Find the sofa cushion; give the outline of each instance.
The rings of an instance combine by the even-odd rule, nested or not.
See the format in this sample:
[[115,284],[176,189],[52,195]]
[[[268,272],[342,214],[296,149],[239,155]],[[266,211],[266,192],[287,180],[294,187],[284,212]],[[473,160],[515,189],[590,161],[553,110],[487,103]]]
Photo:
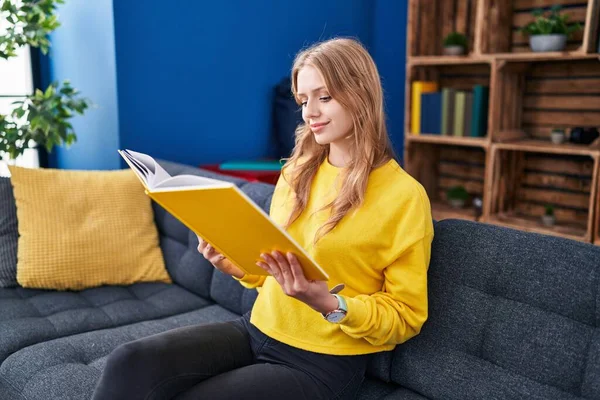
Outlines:
[[5,393],[10,399],[45,400],[49,399],[58,400],[90,399],[98,380],[105,365],[108,354],[119,345],[124,343],[179,327],[200,324],[229,321],[240,317],[216,305],[212,305],[204,308],[158,320],[146,321],[110,329],[103,329],[49,341],[25,348],[10,356],[0,367],[0,394]]
[[0,287],[13,287],[18,286],[16,278],[17,249],[18,239],[18,227],[16,207],[12,186],[9,178],[5,177],[0,177]]
[[130,170],[100,171],[82,171],[51,169],[34,169],[9,166],[16,201],[19,230],[17,280],[22,287],[64,290],[78,290],[105,285],[128,285],[141,282],[172,282],[167,272],[160,247],[150,199],[146,195],[135,174]]
[[24,347],[44,341],[78,333],[123,325],[145,320],[165,317],[204,307],[211,303],[176,285],[159,283],[141,283],[125,287],[109,286],[89,289],[78,292],[62,292],[16,288],[0,288],[0,362],[12,353]]
[[270,184],[264,183],[256,183],[247,183],[242,185],[240,189],[246,194],[258,205],[269,215],[272,196],[275,186]]
[[240,285],[240,283],[229,276],[217,270],[214,271],[212,282],[210,296],[215,302],[227,309],[238,314],[244,314],[251,309],[256,299],[258,292],[254,289],[247,289]]
[[429,275],[429,319],[418,336],[395,349],[392,371],[393,381],[430,398],[459,399],[471,398],[600,399],[600,247],[559,238],[459,220],[443,220],[436,224]]
[[396,385],[392,384],[387,384],[380,381],[367,378],[364,380],[359,392],[357,398],[361,400],[426,400],[427,398],[405,388],[400,388]]

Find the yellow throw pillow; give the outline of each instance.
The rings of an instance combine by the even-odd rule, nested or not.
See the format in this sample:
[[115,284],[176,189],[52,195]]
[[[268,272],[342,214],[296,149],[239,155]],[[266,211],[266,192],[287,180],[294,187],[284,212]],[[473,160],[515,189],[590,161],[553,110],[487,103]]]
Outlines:
[[17,257],[17,280],[23,287],[62,290],[77,290],[104,285],[127,285],[139,282],[157,281],[170,283],[171,279],[165,267],[156,227],[154,221],[150,198],[145,195],[143,187],[130,169],[111,171],[81,171],[50,169],[32,169],[9,166],[16,203],[19,235]]

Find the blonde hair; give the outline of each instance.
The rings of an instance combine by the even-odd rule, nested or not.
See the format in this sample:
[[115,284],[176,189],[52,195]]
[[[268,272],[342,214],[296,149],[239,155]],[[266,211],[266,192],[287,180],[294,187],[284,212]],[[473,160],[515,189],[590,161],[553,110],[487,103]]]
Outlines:
[[[386,163],[395,156],[386,128],[382,89],[379,74],[373,60],[365,48],[356,40],[344,38],[335,38],[314,45],[298,53],[295,59],[291,73],[292,91],[297,103],[297,79],[299,71],[306,65],[311,65],[321,73],[330,96],[341,104],[352,116],[353,128],[351,134],[351,160],[337,178],[342,179],[340,191],[334,200],[319,210],[331,208],[331,216],[316,232],[313,244],[333,229],[348,212],[356,209],[363,203],[369,175],[372,170]],[[286,158],[284,179],[289,174],[292,178],[288,183],[295,194],[295,204],[285,225],[286,229],[299,217],[306,207],[309,197],[312,181],[320,166],[328,156],[330,146],[317,143],[309,126],[303,123],[297,127],[295,135],[295,146],[290,157]]]

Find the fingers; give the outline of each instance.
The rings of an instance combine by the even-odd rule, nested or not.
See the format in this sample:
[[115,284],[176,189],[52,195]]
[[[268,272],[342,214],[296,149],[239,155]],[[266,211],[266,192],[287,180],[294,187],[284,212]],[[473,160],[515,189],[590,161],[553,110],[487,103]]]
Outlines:
[[287,253],[287,258],[290,268],[290,270],[292,274],[295,281],[299,281],[300,282],[306,279],[303,272],[300,264],[297,258],[294,254],[290,253]]
[[271,254],[267,253],[263,253],[260,257],[264,260],[260,264],[265,264],[262,268],[269,272],[281,285],[283,281],[281,280],[282,276],[278,263]]
[[277,262],[281,273],[282,279],[285,283],[293,282],[293,276],[287,259],[281,252],[277,251],[273,251],[271,255]]
[[227,258],[221,254],[214,249],[211,245],[199,237],[198,236],[199,243],[198,250],[207,260],[213,264],[215,264]]

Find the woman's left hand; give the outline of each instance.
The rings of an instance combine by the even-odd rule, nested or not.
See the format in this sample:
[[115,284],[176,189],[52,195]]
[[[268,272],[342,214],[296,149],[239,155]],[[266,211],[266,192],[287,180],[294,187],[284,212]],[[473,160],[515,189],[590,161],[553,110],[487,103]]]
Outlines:
[[286,295],[297,299],[305,303],[315,310],[321,313],[326,313],[335,310],[338,306],[338,301],[329,291],[326,281],[307,280],[304,274],[300,263],[295,255],[287,252],[287,256],[278,251],[274,251],[271,253],[264,253],[260,255],[264,261],[255,263],[272,275],[280,285]]

